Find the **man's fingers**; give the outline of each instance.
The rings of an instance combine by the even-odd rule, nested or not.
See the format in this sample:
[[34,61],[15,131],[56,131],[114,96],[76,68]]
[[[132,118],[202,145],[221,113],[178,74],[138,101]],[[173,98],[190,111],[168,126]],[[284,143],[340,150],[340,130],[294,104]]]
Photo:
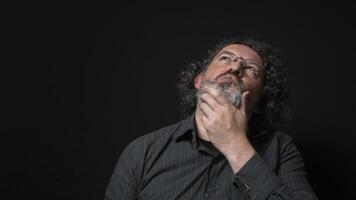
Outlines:
[[214,107],[215,109],[217,105],[218,106],[219,103],[217,102],[213,96],[208,93],[204,93],[201,95],[201,99],[203,103],[204,101],[211,109],[212,110],[214,111]]
[[213,112],[214,112],[211,108],[206,102],[203,101],[199,103],[199,107],[203,113],[208,119],[210,115],[211,116]]
[[209,93],[219,104],[224,105],[229,103],[229,102],[225,97],[224,95],[215,88],[213,87],[205,86],[203,89],[203,91]]

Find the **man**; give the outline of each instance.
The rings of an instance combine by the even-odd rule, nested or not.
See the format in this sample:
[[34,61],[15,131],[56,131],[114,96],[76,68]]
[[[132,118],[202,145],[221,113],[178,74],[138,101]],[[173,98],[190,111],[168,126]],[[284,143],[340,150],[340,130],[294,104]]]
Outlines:
[[161,200],[172,199],[216,199],[220,200],[233,199],[253,199],[257,200],[272,199],[318,199],[308,182],[301,154],[293,143],[292,138],[275,129],[288,116],[286,79],[281,62],[276,55],[276,51],[268,44],[255,39],[233,39],[220,43],[203,62],[190,64],[181,74],[181,80],[178,86],[184,107],[185,112],[188,116],[185,120],[140,137],[129,144],[121,155],[108,186],[105,199],[110,200],[123,199],[127,200],[136,199],[157,199]]

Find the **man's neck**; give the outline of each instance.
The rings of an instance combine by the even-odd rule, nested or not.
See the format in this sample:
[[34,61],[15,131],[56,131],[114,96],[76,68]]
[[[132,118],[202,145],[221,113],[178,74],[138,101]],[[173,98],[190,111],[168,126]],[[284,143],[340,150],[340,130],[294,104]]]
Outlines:
[[210,139],[207,133],[207,132],[202,124],[201,118],[203,114],[201,110],[198,108],[196,108],[195,117],[195,121],[197,133],[197,136],[202,139],[208,141],[210,141]]

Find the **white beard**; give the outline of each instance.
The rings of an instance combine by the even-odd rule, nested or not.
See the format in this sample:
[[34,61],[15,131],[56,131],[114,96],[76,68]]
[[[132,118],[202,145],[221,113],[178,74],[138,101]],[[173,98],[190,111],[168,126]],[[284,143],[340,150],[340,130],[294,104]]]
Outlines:
[[241,103],[242,91],[242,85],[238,82],[227,82],[219,83],[216,81],[215,80],[213,81],[208,80],[206,81],[203,80],[201,85],[196,94],[199,100],[202,93],[201,88],[203,88],[205,86],[212,87],[216,89],[222,94],[226,97],[226,99],[234,105],[234,107],[239,108]]

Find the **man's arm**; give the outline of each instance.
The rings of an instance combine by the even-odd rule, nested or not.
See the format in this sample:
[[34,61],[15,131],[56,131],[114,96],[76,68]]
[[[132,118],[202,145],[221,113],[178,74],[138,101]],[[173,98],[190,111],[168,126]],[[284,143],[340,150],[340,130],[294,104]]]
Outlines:
[[[139,182],[138,177],[136,172],[138,168],[136,160],[137,155],[134,146],[131,142],[125,149],[122,153],[117,163],[110,181],[105,194],[105,200],[120,200],[124,199],[127,200],[132,200],[137,199],[138,190]],[[131,156],[135,154],[136,156]]]
[[278,159],[278,170],[276,174],[271,168],[254,149],[247,138],[247,109],[246,104],[249,91],[245,91],[242,95],[240,109],[235,108],[219,91],[212,87],[203,87],[203,92],[198,103],[198,108],[196,114],[196,121],[198,132],[202,135],[207,135],[207,137],[218,150],[225,156],[229,163],[235,174],[235,181],[238,188],[247,199],[260,200],[271,199],[269,200],[284,199],[301,199],[305,200],[312,199],[317,199],[308,182],[301,155],[294,144],[292,142],[291,138],[284,142],[284,147],[274,147],[277,148],[283,148],[280,155],[267,155],[271,159]]
[[234,184],[245,197],[246,199],[257,200],[265,199],[272,200],[280,200],[284,199],[293,200],[314,200],[318,199],[314,193],[307,179],[307,175],[304,168],[302,157],[296,146],[290,141],[284,150],[280,158],[280,164],[278,168],[277,175],[260,155],[256,152],[252,158],[235,174],[235,179]]

